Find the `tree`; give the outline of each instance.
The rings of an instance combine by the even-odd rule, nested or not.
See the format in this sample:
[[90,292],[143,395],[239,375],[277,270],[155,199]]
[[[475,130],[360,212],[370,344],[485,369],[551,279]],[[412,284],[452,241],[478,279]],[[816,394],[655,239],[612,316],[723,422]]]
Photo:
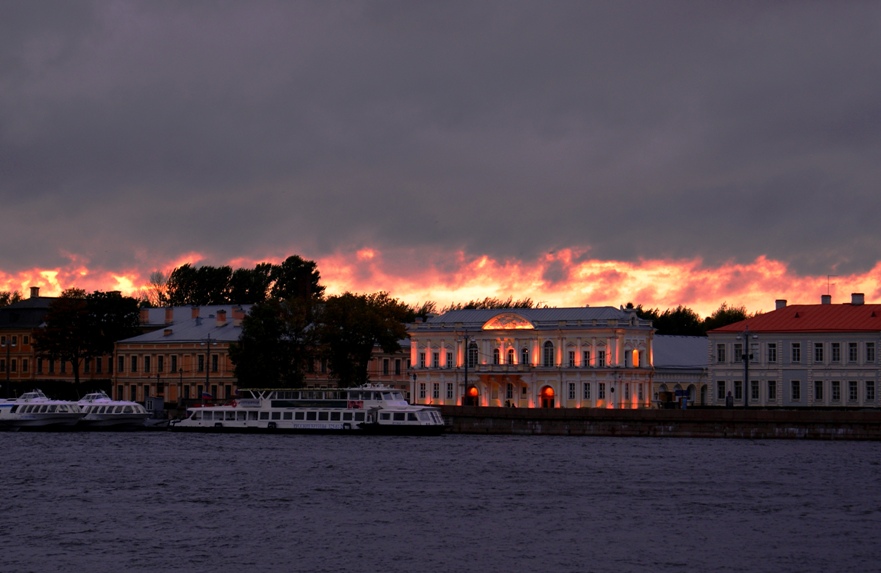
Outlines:
[[320,276],[315,262],[305,260],[296,255],[292,255],[279,265],[273,266],[271,274],[272,282],[270,297],[278,299],[290,299],[294,298],[318,300],[323,296],[325,288],[319,284]]
[[710,316],[704,319],[704,326],[705,332],[744,320],[750,316],[744,307],[728,307],[727,303],[723,302],[719,308]]
[[241,268],[234,271],[230,278],[228,292],[229,302],[239,304],[255,304],[266,300],[271,287],[273,266],[269,263],[260,263],[253,269],[247,269]]
[[668,309],[652,322],[658,334],[663,335],[696,336],[705,336],[704,322],[694,310],[680,305],[674,310]]
[[21,293],[17,291],[0,291],[0,307],[8,306],[9,305],[23,300]]
[[506,299],[501,299],[493,297],[487,297],[482,300],[473,300],[464,304],[458,303],[454,303],[444,308],[442,312],[446,312],[454,310],[487,310],[498,309],[521,308],[537,308],[537,304],[530,298],[515,300],[510,296]]
[[309,301],[296,299],[286,300],[269,299],[254,305],[242,323],[242,332],[238,341],[230,345],[229,354],[234,365],[239,387],[297,387],[302,385],[307,367],[312,362],[316,348],[316,334],[313,322],[314,305]]
[[106,293],[96,291],[88,296],[83,289],[64,290],[60,297],[50,303],[43,325],[33,331],[33,341],[37,353],[52,360],[59,360],[70,363],[73,369],[75,386],[79,388],[81,366],[84,360],[111,354],[116,341],[136,334],[138,330],[139,312],[138,301],[130,297],[123,297],[117,292]]
[[332,374],[341,387],[357,386],[368,382],[367,366],[376,344],[389,353],[400,350],[400,340],[407,336],[406,322],[413,319],[412,309],[383,292],[365,295],[358,295],[347,292],[342,295],[329,297],[323,306],[318,329],[323,352],[327,358]]

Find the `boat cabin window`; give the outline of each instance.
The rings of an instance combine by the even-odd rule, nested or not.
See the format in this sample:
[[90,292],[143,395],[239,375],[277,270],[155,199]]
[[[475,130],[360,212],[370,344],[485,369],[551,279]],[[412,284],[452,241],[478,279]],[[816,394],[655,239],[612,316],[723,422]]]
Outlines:
[[290,420],[292,419],[292,415],[293,413],[289,411],[283,413],[283,419],[286,420]]
[[281,418],[281,412],[277,411],[273,411],[275,412],[271,412],[271,419],[274,420],[280,420]]
[[247,417],[247,412],[241,411],[237,411],[236,413],[236,417],[237,421],[245,421]]
[[269,418],[269,412],[260,412],[260,420],[268,420]]
[[194,411],[191,417],[192,420],[201,420],[202,418],[202,412],[197,410],[198,411]]
[[304,420],[305,418],[305,412],[301,411],[298,411],[294,413],[295,415],[295,420]]
[[409,412],[407,415],[407,420],[410,421],[418,421],[417,418],[416,414],[412,412]]
[[355,412],[354,415],[354,420],[359,422],[363,422],[365,419],[365,413],[363,412]]
[[325,411],[321,411],[319,412],[318,413],[318,420],[327,421],[329,417],[329,413]]
[[395,412],[393,415],[393,419],[396,421],[405,421],[407,415],[403,412]]
[[236,412],[234,411],[228,411],[226,412],[225,413],[225,420],[234,421],[236,418]]
[[249,411],[248,414],[248,420],[255,421],[258,419],[258,412],[256,411]]
[[330,415],[330,420],[335,421],[339,421],[341,418],[341,413],[339,412],[331,412]]
[[389,413],[381,413],[380,415],[380,419],[383,420],[390,420],[391,418],[391,414]]
[[306,420],[316,420],[317,418],[317,412],[313,411],[309,411],[307,412],[306,413]]
[[345,421],[351,421],[353,418],[353,413],[351,412],[343,412],[342,415],[342,420]]

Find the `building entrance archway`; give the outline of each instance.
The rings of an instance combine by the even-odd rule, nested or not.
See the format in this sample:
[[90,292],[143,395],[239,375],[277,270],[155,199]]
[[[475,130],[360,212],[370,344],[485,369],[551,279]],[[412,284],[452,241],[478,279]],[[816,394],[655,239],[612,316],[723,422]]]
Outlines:
[[555,393],[554,389],[550,386],[544,386],[540,392],[540,408],[555,408]]

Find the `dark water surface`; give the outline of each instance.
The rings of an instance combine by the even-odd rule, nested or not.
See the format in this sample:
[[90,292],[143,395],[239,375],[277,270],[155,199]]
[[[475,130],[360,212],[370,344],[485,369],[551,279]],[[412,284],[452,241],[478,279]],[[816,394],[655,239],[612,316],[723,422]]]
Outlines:
[[518,572],[743,571],[796,572],[881,571],[878,549],[881,530],[881,443],[484,436],[451,435],[435,438],[317,436],[192,435],[159,432],[130,434],[0,433],[3,506],[0,515],[3,572],[237,571]]

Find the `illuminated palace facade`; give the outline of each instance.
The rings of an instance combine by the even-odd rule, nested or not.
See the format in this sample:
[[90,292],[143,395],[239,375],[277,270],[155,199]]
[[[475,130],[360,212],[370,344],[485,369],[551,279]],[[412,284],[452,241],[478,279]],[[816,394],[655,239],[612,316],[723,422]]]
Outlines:
[[653,328],[650,321],[639,319],[634,311],[609,307],[575,308],[455,310],[410,325],[411,401],[418,404],[501,406],[528,408],[635,408],[650,407],[652,398],[652,354]]

